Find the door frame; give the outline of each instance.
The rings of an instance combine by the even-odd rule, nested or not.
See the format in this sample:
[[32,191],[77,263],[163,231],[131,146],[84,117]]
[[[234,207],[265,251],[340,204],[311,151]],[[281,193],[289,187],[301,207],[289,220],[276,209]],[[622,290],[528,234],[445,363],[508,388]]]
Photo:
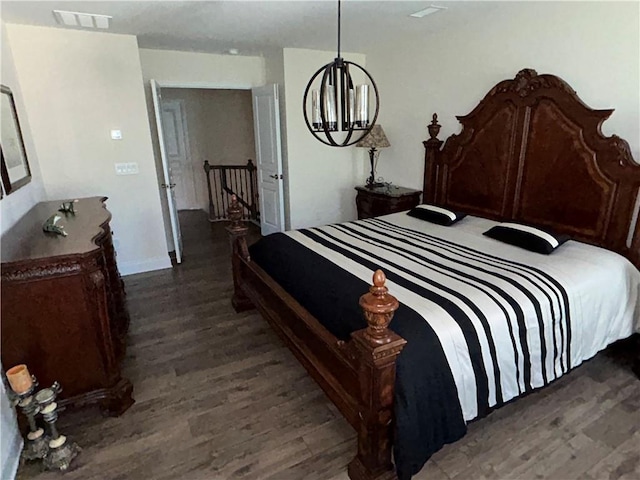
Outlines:
[[[156,78],[154,78],[157,87],[160,92],[163,88],[186,89],[202,89],[225,90],[244,90],[251,91],[252,88],[261,85],[255,85],[250,82],[186,82],[163,80]],[[162,136],[158,135],[158,142],[164,144],[164,131]],[[288,207],[285,203],[285,222],[286,220],[286,212],[288,211]],[[145,79],[150,89],[150,79]],[[283,201],[286,201],[286,196],[285,194]],[[167,233],[172,236],[172,231]],[[176,219],[179,226],[179,218]]]
[[236,83],[212,82],[184,82],[164,81],[155,79],[157,84],[161,88],[171,88],[194,89],[219,89],[242,90],[247,90],[260,85],[253,85],[252,83],[240,82]]

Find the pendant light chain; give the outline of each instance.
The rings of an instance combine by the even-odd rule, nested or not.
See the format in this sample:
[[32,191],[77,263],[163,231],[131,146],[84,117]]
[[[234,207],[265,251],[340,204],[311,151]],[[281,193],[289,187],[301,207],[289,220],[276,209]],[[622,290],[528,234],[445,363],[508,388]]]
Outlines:
[[338,26],[337,33],[338,31],[337,46],[337,58],[341,58],[341,0],[338,0]]

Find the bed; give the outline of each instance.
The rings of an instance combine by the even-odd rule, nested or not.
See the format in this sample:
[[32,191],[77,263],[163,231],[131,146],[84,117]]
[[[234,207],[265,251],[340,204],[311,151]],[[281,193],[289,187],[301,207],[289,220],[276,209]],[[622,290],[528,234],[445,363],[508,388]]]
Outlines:
[[[604,137],[599,128],[613,110],[591,110],[562,79],[525,68],[512,79],[498,83],[469,115],[458,117],[463,129],[443,142],[437,138],[440,129],[434,114],[425,146],[424,202],[470,214],[453,227],[438,227],[402,213],[373,219],[273,235],[248,248],[237,201],[229,207],[235,310],[258,308],[358,433],[358,450],[348,469],[350,479],[407,479],[417,472],[434,451],[464,435],[467,421],[482,417],[505,402],[549,383],[615,341],[632,335],[640,323],[640,223],[637,219],[640,202],[640,166],[633,161],[627,142],[616,136]],[[516,221],[569,235],[573,239],[548,257],[501,244],[481,233],[503,221]],[[373,285],[363,294],[374,270]]]

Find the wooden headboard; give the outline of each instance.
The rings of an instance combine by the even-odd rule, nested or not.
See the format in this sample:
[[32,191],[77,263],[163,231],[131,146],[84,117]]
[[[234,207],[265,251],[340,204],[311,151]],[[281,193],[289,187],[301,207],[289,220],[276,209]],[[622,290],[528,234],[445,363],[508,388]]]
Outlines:
[[627,257],[640,269],[640,221],[637,217],[640,200],[640,165],[634,162],[627,142],[616,136],[604,137],[600,127],[614,110],[593,110],[583,103],[572,88],[559,77],[547,74],[539,75],[533,69],[523,69],[513,79],[499,82],[470,114],[457,117],[463,127],[460,134],[450,136],[444,143],[436,137],[440,129],[435,113],[429,129],[430,139],[424,142],[425,150],[424,201],[484,217],[502,221],[511,220],[549,228],[559,233],[565,233],[577,240],[611,249]]

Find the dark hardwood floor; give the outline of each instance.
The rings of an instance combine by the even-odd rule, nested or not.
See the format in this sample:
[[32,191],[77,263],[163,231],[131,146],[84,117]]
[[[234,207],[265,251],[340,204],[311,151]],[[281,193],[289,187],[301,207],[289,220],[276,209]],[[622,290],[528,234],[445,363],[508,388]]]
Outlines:
[[[355,433],[258,314],[251,312],[236,314],[229,305],[232,291],[227,237],[221,224],[209,225],[204,212],[180,212],[185,248],[185,263],[173,269],[125,277],[131,320],[129,347],[123,370],[134,385],[135,405],[120,418],[103,418],[95,409],[62,412],[59,423],[62,433],[72,436],[83,448],[73,471],[66,473],[64,479],[155,479],[218,480],[235,478],[287,480],[347,480],[346,465],[355,451]],[[487,418],[471,424],[467,437],[437,453],[415,480],[437,479],[640,479],[640,385],[621,355],[608,350],[547,388],[505,406]],[[40,471],[38,465],[22,465],[17,478],[45,480],[61,478],[57,473]]]

